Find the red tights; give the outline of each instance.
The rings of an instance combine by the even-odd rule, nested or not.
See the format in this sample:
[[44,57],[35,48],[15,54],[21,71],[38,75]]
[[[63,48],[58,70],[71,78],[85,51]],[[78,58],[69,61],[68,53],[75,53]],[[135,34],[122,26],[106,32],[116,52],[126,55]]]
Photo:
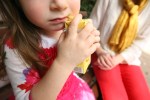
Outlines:
[[94,66],[94,71],[102,94],[103,100],[150,100],[150,93],[147,85],[141,70],[140,67],[135,66],[131,65],[124,64],[120,64],[111,70],[107,70],[107,71],[99,69],[97,66]]

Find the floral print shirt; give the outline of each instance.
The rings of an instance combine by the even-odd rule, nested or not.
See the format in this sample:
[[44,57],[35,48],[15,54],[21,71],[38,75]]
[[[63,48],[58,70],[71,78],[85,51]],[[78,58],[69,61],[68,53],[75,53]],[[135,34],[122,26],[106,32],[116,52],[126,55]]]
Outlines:
[[[30,92],[33,86],[38,82],[39,82],[42,77],[40,77],[39,72],[34,69],[23,61],[20,57],[11,43],[11,39],[8,39],[5,46],[6,57],[5,61],[6,69],[8,76],[12,86],[15,97],[16,100],[30,100],[33,98],[30,96]],[[68,78],[62,89],[57,97],[57,100],[95,100],[93,93],[86,83],[79,77],[78,77],[76,73],[72,72]],[[56,56],[56,50],[57,52],[55,45],[57,41],[55,39],[49,38],[43,35],[41,35],[42,40],[41,43],[42,46],[45,54],[46,54],[46,57],[44,54],[38,54],[38,55],[41,60],[45,60],[47,55],[48,57],[49,56],[52,58],[49,60],[44,62],[45,65],[50,66],[53,62]],[[51,69],[49,68],[48,68],[49,70]]]

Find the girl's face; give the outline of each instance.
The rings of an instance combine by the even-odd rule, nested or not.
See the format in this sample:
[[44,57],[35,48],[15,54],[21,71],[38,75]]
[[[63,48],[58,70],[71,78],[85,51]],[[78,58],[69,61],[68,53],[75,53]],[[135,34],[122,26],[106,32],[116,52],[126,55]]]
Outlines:
[[79,13],[80,7],[80,0],[20,0],[20,4],[24,12],[24,13],[30,22],[39,27],[47,34],[60,31],[61,30],[64,28],[64,23],[68,15],[74,15],[74,16]]

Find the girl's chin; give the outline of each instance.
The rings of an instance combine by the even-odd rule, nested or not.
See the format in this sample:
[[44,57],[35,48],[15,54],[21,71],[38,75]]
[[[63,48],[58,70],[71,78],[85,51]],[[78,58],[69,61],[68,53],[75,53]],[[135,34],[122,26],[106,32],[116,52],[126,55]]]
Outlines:
[[60,31],[64,30],[64,27],[60,28],[58,28],[53,30],[51,30],[55,32],[56,31]]
[[54,27],[55,28],[50,30],[52,31],[59,31],[64,30],[65,26],[63,25],[64,26]]

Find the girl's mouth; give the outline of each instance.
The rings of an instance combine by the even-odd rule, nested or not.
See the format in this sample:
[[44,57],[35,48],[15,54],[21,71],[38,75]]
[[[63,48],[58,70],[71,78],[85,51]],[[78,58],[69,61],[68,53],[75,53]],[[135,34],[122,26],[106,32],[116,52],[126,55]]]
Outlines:
[[56,18],[49,21],[54,24],[64,23],[66,21],[67,17],[64,17],[60,18]]

